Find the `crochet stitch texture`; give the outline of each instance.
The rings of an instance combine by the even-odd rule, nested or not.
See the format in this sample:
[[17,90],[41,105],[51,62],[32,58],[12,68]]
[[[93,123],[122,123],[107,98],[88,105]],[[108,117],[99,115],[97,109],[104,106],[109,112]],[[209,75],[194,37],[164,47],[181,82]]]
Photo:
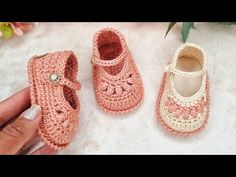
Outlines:
[[80,104],[76,94],[76,90],[80,89],[80,83],[76,80],[77,76],[78,69],[78,65],[76,57],[72,51],[61,51],[63,52],[58,52],[46,54],[41,56],[34,56],[29,60],[28,65],[28,74],[30,86],[31,103],[40,105],[42,112],[42,119],[40,123],[38,128],[38,132],[41,137],[45,143],[54,149],[59,150],[66,148],[73,138],[77,128],[78,120],[78,116],[80,108]]
[[[208,78],[206,68],[206,56],[204,51],[198,46],[194,44],[186,43],[177,50],[173,60],[167,67],[164,75],[159,93],[157,100],[157,116],[161,123],[166,129],[175,134],[182,135],[191,135],[197,132],[203,128],[208,121],[209,109],[209,95]],[[179,76],[185,78],[201,78],[201,85],[197,92],[189,96],[184,96],[177,92],[174,83],[175,76]],[[193,72],[182,71],[177,69],[176,65],[180,57],[185,57],[196,60],[201,66],[201,70]]]
[[139,73],[133,58],[129,50],[124,38],[122,34],[116,30],[112,28],[106,28],[97,32],[94,37],[93,44],[93,54],[92,58],[93,70],[93,78],[95,94],[97,102],[100,107],[107,112],[114,113],[125,113],[133,110],[139,106],[143,98],[144,92],[142,81]]

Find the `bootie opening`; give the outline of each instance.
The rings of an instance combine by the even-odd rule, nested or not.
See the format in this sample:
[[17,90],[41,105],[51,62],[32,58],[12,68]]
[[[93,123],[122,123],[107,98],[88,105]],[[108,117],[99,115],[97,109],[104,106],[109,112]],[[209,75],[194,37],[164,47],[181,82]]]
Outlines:
[[[67,61],[65,69],[65,73],[64,77],[72,81],[72,82],[76,80],[76,76],[77,70],[78,65],[76,59],[72,54]],[[63,86],[63,90],[66,101],[68,102],[73,109],[76,109],[78,105],[78,100],[76,95],[76,91],[66,86]]]
[[195,46],[186,45],[179,53],[177,61],[177,68],[183,71],[189,72],[193,72],[201,70],[204,64],[204,55],[202,51],[198,48],[194,47]]
[[[202,70],[204,63],[204,55],[202,51],[198,48],[190,45],[184,45],[186,46],[182,49],[180,51],[177,59],[176,68],[181,71],[188,72],[198,72]],[[198,92],[201,87],[202,79],[202,77],[198,77],[190,78],[179,76],[175,76],[174,81],[174,85],[178,93],[183,96],[188,97],[192,96],[193,95]]]
[[106,31],[102,33],[101,33],[98,38],[98,48],[100,55],[100,56],[102,60],[110,60],[114,59],[119,56],[122,52],[122,48],[120,40],[118,35],[115,33],[111,31]]
[[[101,59],[104,60],[112,60],[120,56],[123,51],[123,48],[121,44],[120,37],[115,32],[111,31],[108,30],[101,33],[98,38],[98,43],[97,43],[100,56]],[[122,61],[115,66],[105,67],[104,68],[109,74],[114,75],[118,74],[122,69],[123,67],[124,62]]]

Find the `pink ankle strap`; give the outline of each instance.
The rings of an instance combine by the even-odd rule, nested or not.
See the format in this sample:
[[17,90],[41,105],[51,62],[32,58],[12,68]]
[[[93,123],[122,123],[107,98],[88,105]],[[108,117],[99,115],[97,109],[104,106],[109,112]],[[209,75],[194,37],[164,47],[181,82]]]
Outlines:
[[[35,56],[31,58],[34,58],[49,61],[54,61],[54,63],[59,63],[61,64],[56,66],[48,62],[47,63],[48,67],[48,71],[45,71],[45,77],[42,77],[43,84],[44,83],[58,85],[64,85],[72,89],[76,90],[80,90],[81,86],[81,85],[78,81],[74,80],[76,79],[70,80],[65,77],[64,77],[66,64],[68,60],[69,57],[73,56],[75,57],[73,52],[69,51],[61,51],[63,52],[58,52],[46,54],[39,56]],[[51,65],[51,69],[50,67]]]
[[59,85],[63,85],[67,86],[72,89],[77,90],[79,90],[81,88],[81,84],[77,81],[73,81],[69,80],[63,76],[62,78],[59,74],[54,73],[52,74],[51,74],[49,78],[50,84]]
[[125,52],[123,52],[120,56],[112,60],[102,60],[98,58],[101,58],[97,56],[93,56],[91,60],[91,63],[94,64],[105,67],[114,66],[118,64],[124,60],[125,56]]
[[61,82],[61,84],[69,87],[72,89],[76,90],[80,90],[81,88],[81,84],[77,81],[75,81],[73,82],[65,78],[63,78]]

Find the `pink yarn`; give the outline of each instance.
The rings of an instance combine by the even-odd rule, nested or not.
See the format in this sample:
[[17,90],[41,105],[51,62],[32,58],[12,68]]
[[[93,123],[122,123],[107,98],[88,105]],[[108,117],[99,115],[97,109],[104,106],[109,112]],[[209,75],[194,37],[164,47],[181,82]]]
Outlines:
[[78,116],[80,108],[80,104],[76,94],[76,89],[80,89],[80,85],[78,81],[76,81],[78,69],[78,65],[76,57],[72,51],[64,51],[62,52],[58,52],[46,54],[42,56],[35,56],[30,59],[28,63],[28,74],[29,78],[31,99],[31,103],[40,105],[42,112],[42,119],[40,123],[38,128],[38,132],[41,137],[45,143],[54,149],[58,150],[66,148],[71,141],[75,134],[78,122]]
[[185,107],[183,107],[174,102],[174,100],[170,98],[167,99],[169,100],[167,100],[165,105],[168,107],[168,111],[171,113],[176,113],[174,114],[178,116],[176,117],[182,116],[180,115],[184,115],[184,117],[189,118],[190,113],[193,117],[196,117],[198,113],[202,113],[203,112],[205,107],[207,107],[207,105],[204,100],[200,100],[195,106]]
[[124,38],[122,34],[116,30],[111,28],[106,28],[99,31],[95,34],[93,44],[93,56],[92,60],[93,66],[93,77],[95,93],[98,104],[102,109],[108,112],[115,113],[125,113],[133,110],[139,106],[143,98],[144,91],[142,82],[141,77],[136,66],[133,58],[129,50]]

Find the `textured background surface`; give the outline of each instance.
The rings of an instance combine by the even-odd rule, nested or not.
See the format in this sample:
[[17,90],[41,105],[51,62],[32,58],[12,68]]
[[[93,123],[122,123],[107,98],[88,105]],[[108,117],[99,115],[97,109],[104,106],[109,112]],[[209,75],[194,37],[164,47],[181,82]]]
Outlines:
[[[236,27],[232,26],[224,26],[213,23],[198,23],[195,30],[191,30],[188,42],[192,42],[197,44],[204,48],[209,57],[208,60],[208,68],[210,79],[211,105],[209,121],[208,125],[201,133],[189,138],[177,137],[168,134],[160,125],[156,120],[155,107],[156,99],[165,65],[171,58],[177,48],[181,45],[180,26],[176,26],[169,34],[165,40],[164,37],[168,23],[39,23],[39,25],[23,37],[19,37],[6,41],[0,41],[0,101],[28,85],[26,65],[30,56],[37,55],[64,49],[73,50],[79,59],[79,74],[78,78],[82,84],[82,90],[78,93],[81,103],[80,123],[78,133],[70,147],[60,154],[155,154],[236,154],[236,44]],[[114,116],[104,112],[99,109],[95,101],[92,82],[92,68],[90,62],[90,58],[92,50],[92,39],[94,32],[103,27],[114,27],[122,32],[135,59],[143,80],[145,89],[145,97],[144,102],[139,109],[134,112],[121,116]]]

